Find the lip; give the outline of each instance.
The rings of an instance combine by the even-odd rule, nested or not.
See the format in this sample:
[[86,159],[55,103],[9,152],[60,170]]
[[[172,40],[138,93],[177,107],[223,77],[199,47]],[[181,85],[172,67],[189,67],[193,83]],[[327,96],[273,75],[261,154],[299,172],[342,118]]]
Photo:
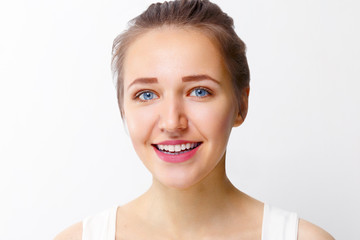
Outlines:
[[195,141],[179,140],[165,140],[167,141],[163,141],[158,143],[152,144],[155,145],[174,145],[181,144],[192,143],[196,143]]
[[[166,141],[160,142],[156,144],[152,144],[154,150],[159,158],[164,161],[170,163],[180,163],[185,162],[191,159],[195,154],[199,148],[202,144],[202,142],[197,142],[181,140],[168,140],[170,141]],[[158,149],[155,145],[171,145],[184,144],[187,143],[200,143],[197,147],[184,153],[172,154],[168,154],[163,152]]]

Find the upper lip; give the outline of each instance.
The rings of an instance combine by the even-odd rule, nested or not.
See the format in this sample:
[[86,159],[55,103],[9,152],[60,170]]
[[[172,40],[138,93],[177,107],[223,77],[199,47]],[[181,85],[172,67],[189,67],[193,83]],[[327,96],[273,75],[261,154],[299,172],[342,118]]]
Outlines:
[[159,143],[154,143],[154,145],[176,145],[190,143],[197,143],[200,141],[196,141],[182,140],[165,140],[167,141],[157,142]]

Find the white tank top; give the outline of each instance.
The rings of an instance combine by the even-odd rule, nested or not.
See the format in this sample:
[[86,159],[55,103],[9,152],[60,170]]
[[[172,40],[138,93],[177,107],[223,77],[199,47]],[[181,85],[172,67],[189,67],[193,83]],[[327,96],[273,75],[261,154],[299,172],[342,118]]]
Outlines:
[[[296,213],[289,212],[264,204],[264,208],[262,228],[262,235],[261,240],[297,240],[298,224],[298,217]],[[82,240],[115,240],[116,224],[116,218],[117,206],[115,206],[108,210],[104,211],[97,215],[87,218],[83,222],[83,229]]]

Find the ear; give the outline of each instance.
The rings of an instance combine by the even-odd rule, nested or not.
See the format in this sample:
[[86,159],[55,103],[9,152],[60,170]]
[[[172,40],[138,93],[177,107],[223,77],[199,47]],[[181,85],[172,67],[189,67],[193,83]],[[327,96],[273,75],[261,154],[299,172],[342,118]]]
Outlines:
[[248,100],[250,89],[250,87],[243,88],[240,94],[240,101],[238,104],[238,109],[237,114],[235,118],[233,127],[237,127],[241,125],[244,121],[246,117],[248,110]]

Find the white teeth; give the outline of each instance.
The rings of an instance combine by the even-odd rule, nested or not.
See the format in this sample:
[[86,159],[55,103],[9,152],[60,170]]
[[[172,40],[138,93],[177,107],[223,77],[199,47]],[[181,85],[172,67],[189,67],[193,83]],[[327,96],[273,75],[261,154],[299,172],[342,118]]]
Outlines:
[[175,152],[180,152],[181,150],[181,146],[179,145],[175,145]]
[[168,151],[170,152],[174,152],[175,150],[175,146],[173,145],[169,145],[168,148],[169,148]]
[[193,148],[199,144],[196,143],[186,143],[186,144],[168,145],[157,145],[158,149],[163,151],[176,152],[180,152],[184,150],[188,150]]

